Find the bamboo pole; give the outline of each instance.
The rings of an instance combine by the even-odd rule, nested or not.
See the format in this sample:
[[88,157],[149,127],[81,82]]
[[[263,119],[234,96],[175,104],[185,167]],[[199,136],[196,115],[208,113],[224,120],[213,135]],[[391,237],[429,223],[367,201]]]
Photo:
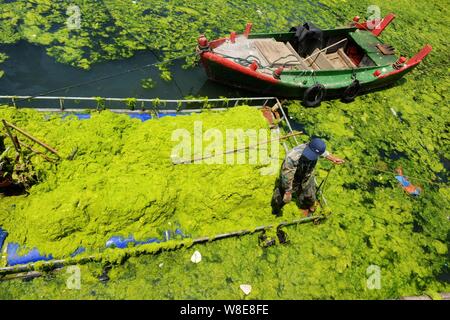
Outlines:
[[19,144],[22,146],[39,155],[49,162],[55,163],[54,162],[56,161],[50,158],[44,153],[34,149],[30,146],[24,143],[19,141]]
[[50,152],[54,154],[60,158],[60,157],[57,151],[51,147],[34,137],[30,134],[14,125],[10,123],[5,120],[2,120],[2,121],[4,125],[14,129],[20,133],[41,146],[46,149]]
[[7,134],[11,140],[16,151],[16,152],[20,154],[20,146],[14,138],[10,129],[6,121],[7,120],[2,120],[3,126],[4,126],[7,133]]
[[[289,222],[282,222],[277,225],[273,224],[264,226],[260,226],[252,230],[242,230],[215,235],[215,236],[195,238],[192,242],[195,245],[224,239],[238,236],[242,236],[264,231],[273,228],[277,228],[312,222],[316,222],[327,218],[323,215],[309,217],[297,219],[295,219]],[[69,265],[82,264],[94,261],[101,261],[101,254],[99,255],[92,255],[77,259],[64,259],[39,262],[37,263],[40,267],[48,270],[49,271]],[[0,268],[0,282],[2,277],[9,274],[16,274],[35,271],[36,263],[31,263],[29,264],[16,266],[12,266]],[[163,248],[156,252],[152,252],[149,254],[157,254],[164,251],[176,250],[184,246],[181,246],[175,249],[171,248]],[[146,254],[145,252],[140,254]]]
[[283,140],[303,134],[303,132],[294,132],[278,138],[277,138],[265,141],[251,146],[235,149],[218,154],[211,155],[211,156],[195,158],[191,160],[187,160],[179,162],[173,164],[184,164],[195,163],[195,162],[216,157],[221,156],[228,154],[239,152],[254,148],[258,146],[267,144],[273,142]]

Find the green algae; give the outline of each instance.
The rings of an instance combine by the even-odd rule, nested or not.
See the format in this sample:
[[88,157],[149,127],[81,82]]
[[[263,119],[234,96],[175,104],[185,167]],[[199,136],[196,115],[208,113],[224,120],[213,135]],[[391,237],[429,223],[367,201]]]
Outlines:
[[1,202],[0,224],[10,233],[8,241],[26,244],[28,248],[37,247],[43,253],[51,253],[56,257],[65,257],[80,247],[96,249],[103,248],[110,236],[133,234],[137,240],[160,236],[163,230],[172,228],[179,223],[184,232],[193,236],[201,236],[250,228],[273,221],[270,206],[271,193],[277,175],[261,175],[260,170],[264,165],[246,165],[196,164],[174,165],[171,159],[171,152],[177,142],[169,140],[173,131],[181,128],[192,132],[195,122],[203,121],[203,133],[212,128],[224,131],[232,128],[269,130],[267,123],[259,110],[248,107],[237,107],[223,113],[208,112],[173,118],[168,117],[143,123],[123,115],[117,115],[106,111],[92,115],[92,119],[87,121],[55,117],[45,118],[34,112],[3,109],[0,114],[55,147],[65,158],[76,148],[75,156],[68,160],[64,160],[53,166],[35,157],[34,163],[41,182],[30,189],[29,196]]
[[[242,31],[248,21],[254,21],[256,31],[264,31],[268,28],[273,31],[284,30],[297,24],[305,18],[320,17],[319,23],[324,27],[328,26],[327,19],[333,17],[333,13],[329,12],[326,7],[317,5],[305,6],[302,11],[289,9],[297,6],[297,1],[292,0],[280,2],[252,1],[247,0],[225,5],[223,0],[199,1],[187,1],[143,0],[132,2],[125,0],[86,1],[76,0],[70,2],[41,0],[29,1],[20,0],[9,3],[0,3],[0,43],[11,44],[23,40],[46,47],[48,54],[60,62],[84,69],[89,69],[93,63],[106,60],[111,60],[131,57],[135,52],[149,49],[162,52],[162,60],[169,59],[194,51],[198,34],[206,33],[211,39],[222,36],[233,30]],[[68,28],[66,23],[72,20],[73,13],[66,10],[71,6],[77,6],[80,11],[80,28]],[[172,78],[166,65],[161,68],[161,78],[169,82]],[[186,59],[190,66],[195,60],[194,56]]]
[[[323,237],[323,234],[329,231],[334,232],[334,227],[324,224],[319,226],[307,225],[286,229],[290,237],[291,244],[287,246],[274,246],[264,250],[259,248],[257,236],[249,236],[236,239],[230,239],[171,252],[164,252],[156,256],[131,257],[123,265],[114,267],[109,273],[110,281],[106,284],[100,283],[97,277],[101,274],[104,264],[96,263],[79,266],[81,271],[81,290],[65,290],[68,276],[64,271],[23,284],[16,282],[2,283],[2,298],[19,296],[23,299],[194,299],[244,299],[238,285],[245,283],[251,284],[253,289],[249,299],[344,299],[348,298],[367,299],[397,298],[403,295],[411,295],[421,291],[424,285],[419,283],[423,275],[414,276],[412,281],[405,271],[405,267],[398,264],[386,264],[381,266],[382,283],[381,290],[368,290],[366,286],[366,270],[376,253],[366,257],[353,250],[358,249],[366,253],[364,240],[352,241],[344,246],[345,239],[336,245],[343,248],[341,253],[332,246],[336,239]],[[189,260],[194,250],[199,250],[203,258],[199,264],[194,264]],[[433,292],[448,290],[445,286],[435,284],[428,289]],[[420,255],[415,255],[411,259],[423,260]],[[330,272],[340,265],[349,267],[340,267],[338,271]]]
[[[249,282],[253,288],[250,298],[257,299],[389,299],[407,295],[431,294],[450,290],[449,284],[436,279],[443,272],[448,272],[449,223],[448,219],[450,192],[443,182],[448,181],[448,173],[442,166],[450,157],[448,129],[448,68],[444,65],[448,58],[446,28],[442,21],[448,21],[448,9],[443,2],[432,1],[429,8],[420,3],[405,1],[388,2],[374,1],[321,1],[329,7],[316,11],[289,3],[280,11],[277,3],[272,8],[275,22],[271,30],[285,30],[286,21],[281,12],[292,11],[298,18],[294,23],[305,20],[299,16],[312,17],[322,14],[331,26],[344,22],[337,14],[350,20],[353,15],[363,16],[369,4],[380,4],[383,14],[394,11],[398,16],[383,34],[383,39],[392,44],[403,54],[411,56],[428,42],[435,50],[417,69],[396,87],[357,98],[354,103],[326,102],[316,109],[305,109],[295,102],[289,107],[290,114],[307,127],[308,134],[324,136],[334,152],[352,163],[332,170],[324,192],[334,214],[319,226],[307,225],[285,228],[291,241],[289,245],[259,249],[256,235],[230,239],[195,247],[204,257],[200,264],[192,264],[189,259],[195,248],[130,259],[110,271],[111,281],[106,285],[98,281],[103,265],[97,262],[82,266],[82,290],[66,290],[67,275],[63,273],[52,275],[25,283],[17,282],[0,283],[0,297],[4,299],[208,299],[244,299],[238,285]],[[232,18],[221,16],[222,8],[211,6],[210,26],[220,21],[219,30],[241,28],[254,12],[247,13],[246,1],[229,6],[241,11]],[[420,178],[410,180],[415,184],[422,184],[424,194],[417,199],[410,198],[398,186],[392,174],[375,171],[362,165],[392,172],[398,166],[402,166],[406,175]],[[367,286],[367,268],[374,264],[381,268],[381,289],[371,291]],[[181,30],[182,43],[192,42],[197,31],[194,27],[192,31]],[[169,25],[164,25],[159,39],[171,49],[167,35],[172,33]],[[318,176],[325,177],[329,164],[319,163]],[[136,36],[142,27],[131,17],[129,23],[136,23]],[[222,33],[204,27],[208,35]],[[145,37],[156,39],[160,35],[145,33]],[[254,24],[258,31],[265,31],[264,26]],[[0,199],[1,207],[5,201],[13,203],[11,199]],[[193,37],[187,41],[186,35]]]

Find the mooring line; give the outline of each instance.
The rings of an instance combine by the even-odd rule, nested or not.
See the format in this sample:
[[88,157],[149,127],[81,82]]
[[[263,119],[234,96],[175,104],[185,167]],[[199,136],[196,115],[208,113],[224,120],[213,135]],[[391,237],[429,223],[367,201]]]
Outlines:
[[[198,53],[194,52],[188,54],[173,58],[162,61],[160,61],[142,66],[130,69],[120,72],[113,74],[108,75],[94,79],[58,88],[32,95],[26,98],[20,99],[15,102],[18,102],[34,98],[56,92],[70,89],[90,84],[109,79],[129,73],[141,70],[163,64],[167,64],[174,61],[195,55]],[[11,106],[10,102],[7,106]]]

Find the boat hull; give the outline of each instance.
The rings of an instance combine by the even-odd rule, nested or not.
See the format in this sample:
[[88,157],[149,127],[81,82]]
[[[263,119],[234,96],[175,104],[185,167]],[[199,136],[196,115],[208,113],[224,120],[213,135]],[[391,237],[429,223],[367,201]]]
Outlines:
[[[284,98],[302,99],[307,88],[309,88],[310,84],[303,85],[302,82],[295,84],[291,82],[275,79],[271,80],[257,76],[257,72],[242,72],[242,68],[226,66],[219,61],[215,61],[208,56],[203,56],[201,61],[208,77],[211,80],[229,86],[247,90],[262,95],[269,95]],[[368,92],[386,87],[391,85],[400,79],[406,74],[413,70],[417,66],[415,65],[389,76],[377,78],[370,69],[370,77],[374,79],[371,81],[361,81],[361,92]],[[347,88],[352,82],[352,71],[348,71],[346,76],[339,75],[337,82],[322,81],[319,73],[315,75],[315,81],[323,84],[326,89],[326,98],[334,98],[342,96]],[[304,81],[311,81],[310,77],[306,76]],[[330,75],[326,74],[322,76],[329,79]],[[342,82],[342,78],[348,79]]]
[[[350,102],[357,94],[390,86],[415,68],[432,50],[431,45],[425,45],[420,52],[408,60],[404,57],[395,57],[393,49],[377,38],[396,15],[390,14],[381,21],[380,29],[372,31],[368,30],[365,24],[356,22],[350,27],[322,30],[323,38],[327,44],[332,43],[318,52],[310,54],[307,58],[301,58],[290,43],[296,40],[296,32],[278,33],[250,34],[251,24],[247,24],[246,31],[239,37],[233,32],[229,38],[222,38],[209,42],[204,35],[199,37],[197,50],[209,79],[233,87],[245,89],[263,95],[268,95],[284,98],[304,99],[309,105],[317,105],[323,97],[341,97]],[[325,55],[333,46],[338,55],[332,57],[333,62]],[[281,60],[293,55],[295,60],[287,61]],[[339,43],[344,43],[341,48],[336,47]],[[264,38],[270,42],[263,43]],[[247,59],[253,56],[253,61]],[[346,44],[347,51],[343,52]]]

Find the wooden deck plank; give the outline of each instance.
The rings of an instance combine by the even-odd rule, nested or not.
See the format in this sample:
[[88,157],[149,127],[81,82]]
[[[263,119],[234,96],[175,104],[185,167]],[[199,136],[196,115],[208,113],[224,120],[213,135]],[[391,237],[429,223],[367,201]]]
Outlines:
[[259,39],[254,41],[255,46],[265,58],[269,64],[274,66],[283,65],[297,65],[301,63],[296,56],[296,55],[292,53],[286,45],[282,42],[278,42],[273,39]]

